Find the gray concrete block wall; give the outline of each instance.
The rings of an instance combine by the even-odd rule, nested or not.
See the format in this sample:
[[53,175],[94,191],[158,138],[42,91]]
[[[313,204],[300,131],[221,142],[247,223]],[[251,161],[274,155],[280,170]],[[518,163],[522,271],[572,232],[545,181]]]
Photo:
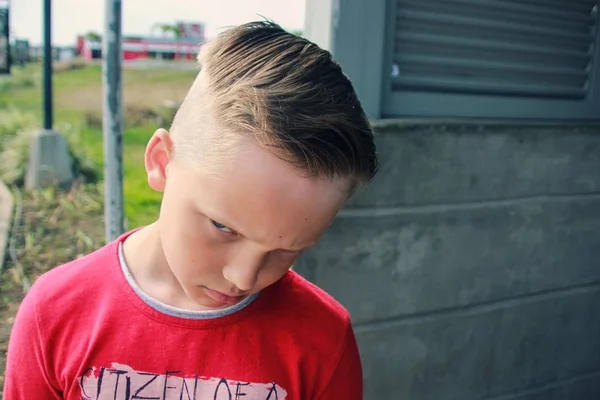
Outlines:
[[303,255],[294,269],[331,293],[351,311],[365,368],[365,399],[466,400],[600,399],[600,127],[465,125],[388,124],[378,129],[378,146],[383,168],[367,191],[359,192],[327,232],[319,246]]

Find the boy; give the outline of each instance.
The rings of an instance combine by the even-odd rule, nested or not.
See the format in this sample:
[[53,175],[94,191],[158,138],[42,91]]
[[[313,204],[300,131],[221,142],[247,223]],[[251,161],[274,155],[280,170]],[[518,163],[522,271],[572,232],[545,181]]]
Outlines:
[[154,224],[128,233],[90,255],[54,269],[39,278],[23,302],[13,328],[8,355],[4,400],[95,399],[127,400],[140,399],[362,399],[362,377],[360,360],[348,312],[331,297],[290,270],[299,253],[315,244],[357,186],[370,180],[378,169],[372,131],[352,87],[329,53],[269,22],[257,22],[230,29],[203,46],[199,55],[200,71],[168,132],[159,128],[149,140],[144,158],[150,187],[164,193],[159,218]]

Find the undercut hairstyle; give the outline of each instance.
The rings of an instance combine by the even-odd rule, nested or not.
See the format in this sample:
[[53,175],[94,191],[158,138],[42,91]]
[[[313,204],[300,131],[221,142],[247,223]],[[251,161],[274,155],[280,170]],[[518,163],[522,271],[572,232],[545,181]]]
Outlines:
[[171,129],[174,145],[174,155],[193,162],[203,161],[213,166],[224,161],[228,155],[235,151],[235,144],[242,135],[252,135],[258,144],[308,176],[349,178],[352,187],[369,182],[377,172],[378,163],[372,128],[350,81],[328,51],[301,37],[288,32],[273,22],[263,21],[249,23],[226,30],[213,39],[201,45],[198,60],[200,72],[174,119]]

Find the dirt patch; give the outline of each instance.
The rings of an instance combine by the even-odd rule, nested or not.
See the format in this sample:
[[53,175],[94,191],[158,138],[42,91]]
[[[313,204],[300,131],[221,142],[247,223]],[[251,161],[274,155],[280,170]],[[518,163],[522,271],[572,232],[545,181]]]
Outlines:
[[56,266],[77,258],[104,245],[103,198],[102,185],[75,185],[70,191],[58,191],[51,189],[22,192],[22,214],[20,226],[13,232],[14,246],[17,262],[9,258],[6,269],[0,276],[0,400],[4,383],[4,373],[6,362],[6,354],[10,333],[16,312],[23,297],[23,281],[32,283],[43,273]]
[[[161,126],[165,126],[165,123],[170,124],[174,116],[174,112],[165,106],[161,107],[148,107],[132,105],[126,105],[123,111],[125,128],[131,128],[152,125]],[[103,125],[102,115],[100,111],[88,110],[83,113],[83,122],[86,127],[101,129]]]
[[[142,80],[142,74],[136,71],[136,76],[124,77],[123,88],[123,102],[125,107],[150,108],[160,107],[166,100],[183,101],[193,81],[193,77],[189,79],[184,79],[177,75],[173,75],[171,80],[159,76],[154,82],[154,75],[150,75],[147,81]],[[80,111],[92,111],[101,112],[103,99],[102,94],[102,83],[100,75],[96,76],[90,74],[90,79],[83,81],[82,86],[57,89],[56,98],[57,105],[66,109]]]

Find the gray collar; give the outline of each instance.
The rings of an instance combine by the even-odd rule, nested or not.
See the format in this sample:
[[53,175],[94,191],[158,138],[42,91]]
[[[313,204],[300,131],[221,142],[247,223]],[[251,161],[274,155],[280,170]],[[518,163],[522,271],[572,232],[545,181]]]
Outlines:
[[119,256],[121,268],[128,283],[135,293],[148,305],[157,311],[170,316],[181,318],[197,320],[212,319],[226,316],[232,314],[241,310],[253,302],[258,297],[259,293],[249,296],[237,304],[224,308],[220,309],[200,311],[182,309],[168,305],[157,300],[145,293],[138,285],[133,277],[125,260],[122,242],[119,245]]

